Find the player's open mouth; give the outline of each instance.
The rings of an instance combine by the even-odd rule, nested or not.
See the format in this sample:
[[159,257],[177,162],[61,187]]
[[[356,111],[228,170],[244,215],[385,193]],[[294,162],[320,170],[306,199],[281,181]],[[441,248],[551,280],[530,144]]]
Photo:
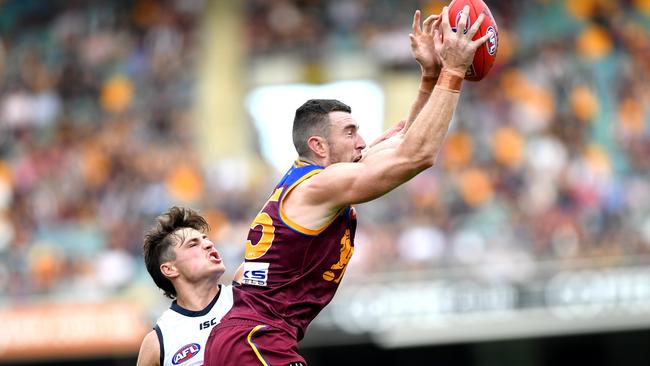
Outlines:
[[209,259],[214,262],[217,263],[221,263],[222,261],[217,251],[214,251],[209,253]]
[[357,157],[353,158],[353,162],[357,162],[361,160],[362,156],[363,155],[358,155]]

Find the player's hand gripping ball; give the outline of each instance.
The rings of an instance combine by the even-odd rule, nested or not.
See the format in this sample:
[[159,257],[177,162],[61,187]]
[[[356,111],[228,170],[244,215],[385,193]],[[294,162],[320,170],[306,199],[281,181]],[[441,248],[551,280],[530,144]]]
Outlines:
[[486,33],[491,32],[492,36],[488,39],[486,43],[480,46],[475,53],[473,61],[466,72],[465,79],[471,81],[479,81],[485,77],[493,65],[496,58],[498,43],[498,27],[487,5],[481,0],[454,0],[450,3],[448,12],[450,25],[455,32],[457,24],[460,18],[460,14],[465,5],[469,5],[470,11],[466,28],[466,32],[473,24],[481,13],[485,13],[485,17],[479,29],[473,38],[475,40],[485,35]]

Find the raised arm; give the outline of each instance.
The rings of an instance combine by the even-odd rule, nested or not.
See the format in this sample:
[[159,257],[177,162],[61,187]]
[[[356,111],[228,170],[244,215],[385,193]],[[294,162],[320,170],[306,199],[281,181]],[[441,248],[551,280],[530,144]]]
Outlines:
[[311,216],[320,215],[330,215],[341,207],[351,204],[365,202],[379,197],[405,182],[433,164],[447,132],[450,121],[459,99],[460,84],[477,48],[487,40],[488,36],[482,37],[475,41],[471,40],[479,28],[484,16],[480,16],[468,32],[464,33],[469,7],[465,8],[458,24],[459,32],[453,32],[449,24],[446,6],[442,14],[441,28],[444,34],[444,44],[441,39],[436,40],[443,66],[442,71],[435,88],[413,123],[396,146],[380,150],[357,163],[345,163],[333,164],[299,185],[288,198],[292,201],[293,211],[299,214],[311,212]]
[[430,15],[420,27],[421,17],[421,12],[417,9],[413,17],[412,32],[409,36],[411,43],[411,52],[421,68],[421,78],[417,96],[409,111],[404,130],[404,132],[409,128],[428,100],[436,83],[442,67],[442,62],[436,48],[436,39],[438,39],[438,44],[441,44],[439,27],[441,19],[441,15]]
[[414,58],[420,66],[421,70],[421,77],[417,95],[415,100],[411,106],[407,119],[401,121],[396,124],[387,130],[379,137],[371,143],[363,153],[364,157],[375,153],[386,148],[395,147],[400,139],[392,138],[400,133],[405,133],[418,115],[429,98],[436,83],[442,67],[442,62],[436,49],[435,42],[436,38],[440,39],[439,27],[441,19],[440,15],[431,15],[421,24],[421,14],[420,10],[416,10],[413,20],[412,27],[412,32],[409,36],[411,44],[411,51]]
[[402,120],[387,130],[369,145],[362,153],[362,161],[368,156],[376,153],[382,150],[395,147],[401,139],[402,134],[399,132],[402,132],[407,121],[406,120]]

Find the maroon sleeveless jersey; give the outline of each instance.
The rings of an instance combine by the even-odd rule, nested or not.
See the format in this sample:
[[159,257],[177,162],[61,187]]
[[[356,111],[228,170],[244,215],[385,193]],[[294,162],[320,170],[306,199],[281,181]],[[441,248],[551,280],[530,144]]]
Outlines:
[[354,235],[356,227],[356,215],[352,207],[343,208],[326,226],[316,230],[305,228],[293,222],[283,213],[283,199],[294,187],[310,177],[322,171],[323,167],[296,162],[281,180],[251,225],[246,244],[243,284],[233,289],[234,305],[226,318],[254,320],[286,330],[300,341],[308,325],[316,316],[332,299],[344,274],[348,263],[354,251]]

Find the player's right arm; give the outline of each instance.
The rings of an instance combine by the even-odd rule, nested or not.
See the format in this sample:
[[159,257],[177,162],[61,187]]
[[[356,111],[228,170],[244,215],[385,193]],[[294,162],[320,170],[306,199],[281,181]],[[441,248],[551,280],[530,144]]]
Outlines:
[[156,332],[152,330],[145,337],[141,345],[137,361],[137,366],[160,366],[160,346],[158,338]]
[[318,211],[330,214],[347,205],[366,202],[380,197],[413,177],[422,171],[432,166],[446,134],[450,121],[459,98],[459,93],[435,88],[431,97],[409,130],[403,136],[396,136],[384,143],[394,142],[396,146],[390,146],[367,155],[358,163],[343,163],[333,164],[296,187],[290,198],[305,207],[316,206]]

